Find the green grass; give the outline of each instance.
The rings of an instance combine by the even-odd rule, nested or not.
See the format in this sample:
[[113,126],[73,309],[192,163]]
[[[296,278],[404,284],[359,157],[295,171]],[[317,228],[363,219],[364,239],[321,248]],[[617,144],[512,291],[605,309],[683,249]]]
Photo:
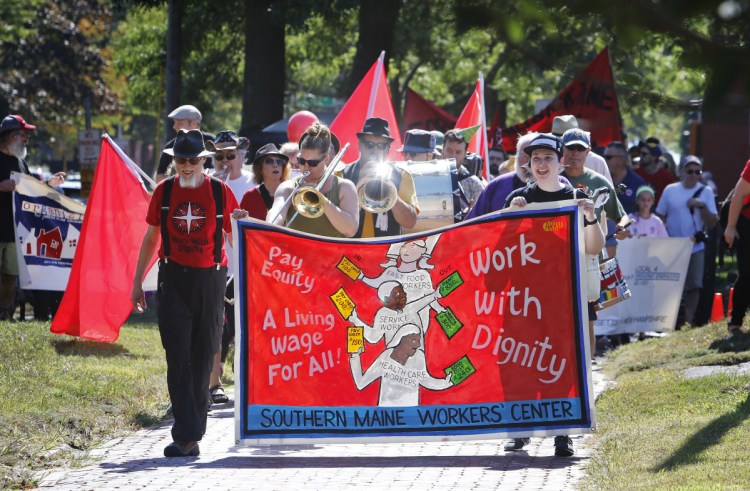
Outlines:
[[34,486],[34,473],[44,469],[64,465],[79,465],[87,460],[86,451],[111,438],[161,421],[169,403],[165,380],[166,366],[158,332],[154,325],[134,324],[123,326],[118,342],[113,344],[98,343],[49,333],[49,323],[32,322],[22,323],[0,322],[0,489]]
[[[605,366],[606,374],[617,381],[615,387],[603,393],[596,402],[598,430],[595,440],[598,447],[588,466],[588,474],[582,485],[584,489],[747,489],[750,484],[750,466],[748,462],[748,443],[750,439],[750,375],[732,376],[717,374],[690,380],[684,378],[681,370],[690,366],[727,365],[750,361],[750,335],[746,334],[732,342],[725,341],[726,323],[676,332],[669,336],[625,345],[612,353]],[[744,329],[750,331],[750,324],[746,322]]]

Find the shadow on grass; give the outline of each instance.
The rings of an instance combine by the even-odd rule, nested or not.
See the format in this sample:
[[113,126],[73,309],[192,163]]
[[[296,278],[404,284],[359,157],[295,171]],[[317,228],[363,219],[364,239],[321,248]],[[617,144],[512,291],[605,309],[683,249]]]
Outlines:
[[684,444],[659,466],[652,469],[656,472],[664,470],[670,471],[680,466],[690,464],[696,462],[701,453],[705,451],[712,446],[718,444],[724,435],[733,428],[739,426],[746,419],[750,416],[750,396],[748,396],[743,403],[732,412],[721,416],[717,418],[697,432],[691,437]]
[[52,343],[57,354],[65,356],[87,356],[110,357],[120,357],[137,358],[121,345],[112,343],[102,343],[93,341],[76,339],[66,340],[54,339]]
[[750,333],[745,332],[741,332],[731,337],[721,338],[713,341],[709,347],[721,353],[730,352],[737,352],[750,351]]

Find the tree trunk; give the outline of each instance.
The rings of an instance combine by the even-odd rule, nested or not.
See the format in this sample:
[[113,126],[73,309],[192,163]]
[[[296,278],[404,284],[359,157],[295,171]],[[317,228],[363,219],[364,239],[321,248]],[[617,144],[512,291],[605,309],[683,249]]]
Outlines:
[[174,132],[168,117],[166,115],[180,105],[181,90],[182,88],[181,65],[182,47],[181,49],[182,38],[181,34],[182,28],[182,22],[185,11],[183,0],[168,0],[168,24],[166,54],[166,87],[164,123],[165,127],[165,141],[174,137]]
[[248,0],[245,5],[245,64],[243,86],[242,117],[240,134],[247,137],[284,117],[285,63],[285,35],[283,9],[279,2],[272,0]]
[[388,60],[392,50],[396,23],[401,5],[401,0],[360,0],[360,7],[358,19],[359,36],[351,73],[347,85],[347,97],[353,92],[361,80],[379,56],[381,51],[386,51],[385,65],[387,69]]

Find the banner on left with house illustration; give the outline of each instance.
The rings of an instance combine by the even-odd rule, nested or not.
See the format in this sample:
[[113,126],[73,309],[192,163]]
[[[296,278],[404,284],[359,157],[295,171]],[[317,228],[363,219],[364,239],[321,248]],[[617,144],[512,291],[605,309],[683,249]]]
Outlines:
[[238,323],[235,418],[238,443],[265,444],[356,441],[455,440],[588,433],[594,425],[588,345],[587,311],[583,288],[582,220],[572,201],[528,206],[524,211],[496,213],[427,233],[383,239],[332,239],[304,234],[256,221],[235,221],[235,317]]
[[19,266],[19,278],[21,289],[64,291],[67,285],[73,260],[80,235],[85,209],[84,205],[60,193],[31,176],[15,172],[10,176],[16,183],[13,201],[14,222],[16,229],[16,250]]

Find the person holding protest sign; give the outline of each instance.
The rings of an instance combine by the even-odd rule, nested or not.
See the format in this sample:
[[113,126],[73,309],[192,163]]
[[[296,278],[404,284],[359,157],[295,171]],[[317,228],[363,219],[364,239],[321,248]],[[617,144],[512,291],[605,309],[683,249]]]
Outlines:
[[[333,143],[333,135],[324,123],[316,122],[305,131],[300,140],[300,152],[296,158],[304,175],[300,179],[286,181],[279,186],[275,194],[273,205],[266,218],[273,223],[316,235],[335,237],[352,237],[357,233],[359,222],[359,207],[356,190],[352,182],[327,172],[327,167],[332,159],[330,153]],[[292,201],[291,196],[311,192],[310,187],[317,187],[318,195],[314,199],[322,210],[322,214],[315,216],[306,216],[298,212],[291,205]]]
[[231,241],[230,214],[239,206],[227,184],[203,174],[203,167],[210,152],[205,149],[203,137],[199,130],[179,130],[173,146],[164,152],[173,157],[177,177],[165,179],[157,185],[151,200],[146,220],[149,225],[139,252],[131,296],[133,307],[141,313],[146,306],[142,283],[149,262],[159,246],[158,305],[158,326],[167,361],[167,382],[175,420],[172,429],[173,442],[163,450],[166,457],[197,456],[200,452],[198,443],[206,432],[209,378],[214,357],[218,350],[221,336],[227,269],[227,258],[224,246],[224,234]]
[[452,387],[451,372],[443,379],[435,378],[428,372],[425,354],[421,348],[423,341],[420,328],[413,324],[405,324],[396,331],[390,340],[386,342],[386,348],[363,374],[361,364],[360,355],[362,348],[350,355],[350,367],[355,384],[358,390],[362,390],[375,380],[380,379],[379,406],[418,406],[420,387],[424,387],[431,390],[444,390]]
[[[599,254],[604,246],[605,238],[595,213],[594,204],[588,197],[577,199],[580,195],[574,187],[561,183],[558,176],[562,169],[560,162],[563,152],[561,140],[553,135],[540,133],[524,150],[530,157],[529,167],[536,181],[513,192],[506,199],[506,207],[521,208],[529,203],[540,202],[549,202],[573,199],[583,208],[584,222],[584,245],[586,254],[591,255]],[[555,456],[572,456],[574,452],[572,441],[567,435],[555,436]],[[591,353],[595,350],[595,340],[593,330],[593,322],[596,318],[593,301],[588,303]],[[506,451],[519,450],[529,442],[529,438],[518,438],[504,446]]]
[[355,237],[360,238],[391,236],[402,234],[402,228],[413,228],[416,224],[419,211],[417,197],[413,178],[409,172],[386,161],[393,139],[390,135],[388,123],[385,119],[375,117],[366,119],[361,132],[357,133],[360,159],[346,166],[343,171],[343,177],[353,182],[356,187],[360,181],[360,174],[364,177],[372,171],[373,166],[378,166],[388,170],[385,177],[393,183],[397,191],[397,197],[396,202],[390,210],[380,213],[372,213],[360,208],[359,215],[359,226]]
[[740,334],[745,313],[750,302],[750,160],[748,160],[734,189],[729,206],[726,226],[724,230],[724,239],[730,248],[736,243],[738,270],[738,276],[734,285],[731,318],[728,325],[728,330],[731,337]]
[[[25,160],[27,152],[27,145],[32,134],[37,127],[28,123],[19,115],[8,115],[0,123],[0,219],[2,224],[0,228],[0,320],[13,319],[15,308],[16,285],[19,273],[16,248],[15,225],[13,213],[13,192],[16,186],[15,181],[11,179],[11,171],[31,175]],[[53,188],[62,184],[66,175],[64,172],[57,172],[46,183]]]

